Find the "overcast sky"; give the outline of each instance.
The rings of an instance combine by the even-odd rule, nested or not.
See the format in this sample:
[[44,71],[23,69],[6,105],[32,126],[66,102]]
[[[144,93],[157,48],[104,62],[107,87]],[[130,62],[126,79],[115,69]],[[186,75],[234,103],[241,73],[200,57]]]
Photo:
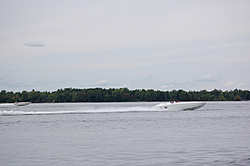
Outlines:
[[182,89],[187,91],[192,90],[213,89],[232,90],[236,88],[246,90],[250,90],[250,0],[244,0],[107,0],[0,0],[0,1],[0,89],[10,91],[36,90],[43,91],[54,91],[61,88],[90,88],[94,87],[109,88],[149,89],[162,90]]

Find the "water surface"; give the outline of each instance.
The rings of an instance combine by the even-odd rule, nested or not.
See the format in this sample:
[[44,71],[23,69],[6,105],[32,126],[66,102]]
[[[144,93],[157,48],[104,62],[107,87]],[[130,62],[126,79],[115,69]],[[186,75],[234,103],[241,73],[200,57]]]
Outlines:
[[250,165],[250,128],[250,102],[209,102],[203,107],[197,110],[191,111],[165,111],[154,107],[154,105],[159,103],[147,102],[137,102],[133,103],[62,103],[32,104],[22,107],[14,106],[10,104],[0,104],[0,166],[23,165],[86,165],[97,166],[108,165],[112,166],[125,165],[134,165],[132,166],[148,165]]

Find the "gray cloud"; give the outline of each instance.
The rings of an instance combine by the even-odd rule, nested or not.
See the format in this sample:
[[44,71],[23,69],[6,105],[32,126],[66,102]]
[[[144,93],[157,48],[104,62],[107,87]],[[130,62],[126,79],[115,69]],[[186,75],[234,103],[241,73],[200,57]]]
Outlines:
[[44,47],[47,45],[45,44],[41,41],[30,41],[26,43],[23,43],[24,46],[35,47]]

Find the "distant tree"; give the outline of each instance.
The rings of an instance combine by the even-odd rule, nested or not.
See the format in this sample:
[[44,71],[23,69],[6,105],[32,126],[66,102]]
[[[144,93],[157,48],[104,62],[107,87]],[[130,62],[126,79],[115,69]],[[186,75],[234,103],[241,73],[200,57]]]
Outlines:
[[38,103],[39,102],[115,102],[142,101],[167,101],[175,99],[177,100],[186,101],[224,101],[226,100],[231,101],[250,100],[250,90],[240,90],[236,89],[232,91],[223,91],[215,89],[209,92],[205,90],[197,91],[191,91],[187,92],[181,89],[177,91],[178,90],[166,91],[162,91],[150,89],[147,90],[143,89],[130,90],[127,88],[122,88],[118,89],[112,88],[108,89],[96,88],[82,89],[68,88],[63,89],[59,89],[53,92],[46,92],[35,91],[34,89],[30,92],[25,91],[19,92],[6,92],[6,90],[1,90],[0,97],[0,103],[8,103],[18,101],[29,101]]

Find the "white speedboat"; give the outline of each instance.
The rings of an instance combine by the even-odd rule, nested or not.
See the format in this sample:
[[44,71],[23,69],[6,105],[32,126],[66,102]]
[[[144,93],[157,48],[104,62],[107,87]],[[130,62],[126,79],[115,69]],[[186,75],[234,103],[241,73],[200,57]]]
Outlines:
[[174,102],[166,103],[161,103],[157,105],[155,105],[156,107],[168,110],[194,110],[200,108],[206,104],[205,102],[178,102],[172,101]]
[[19,106],[25,106],[30,104],[32,102],[15,102],[14,105]]

